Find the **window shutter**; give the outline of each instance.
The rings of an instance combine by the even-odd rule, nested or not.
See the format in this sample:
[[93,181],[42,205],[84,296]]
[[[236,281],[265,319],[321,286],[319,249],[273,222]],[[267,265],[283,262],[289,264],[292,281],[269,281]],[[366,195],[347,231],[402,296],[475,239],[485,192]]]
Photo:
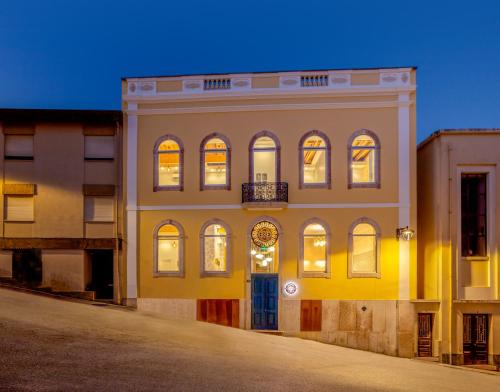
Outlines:
[[85,197],[85,220],[88,222],[114,222],[114,198],[110,197]]
[[26,197],[6,196],[6,221],[34,221],[34,202],[33,197]]
[[33,135],[5,135],[5,151],[4,155],[7,157],[26,157],[33,158]]
[[114,136],[85,136],[85,158],[92,159],[114,159]]

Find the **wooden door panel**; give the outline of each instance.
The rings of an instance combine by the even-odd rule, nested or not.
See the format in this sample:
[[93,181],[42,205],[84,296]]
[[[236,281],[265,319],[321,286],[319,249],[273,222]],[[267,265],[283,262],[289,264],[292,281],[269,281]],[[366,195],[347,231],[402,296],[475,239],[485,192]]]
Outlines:
[[464,364],[488,364],[488,336],[489,332],[488,327],[488,314],[463,314],[463,342]]
[[274,330],[278,328],[278,276],[274,274],[254,274],[252,277],[252,329],[261,329]]
[[432,325],[433,319],[431,313],[418,313],[418,356],[425,357],[432,357]]

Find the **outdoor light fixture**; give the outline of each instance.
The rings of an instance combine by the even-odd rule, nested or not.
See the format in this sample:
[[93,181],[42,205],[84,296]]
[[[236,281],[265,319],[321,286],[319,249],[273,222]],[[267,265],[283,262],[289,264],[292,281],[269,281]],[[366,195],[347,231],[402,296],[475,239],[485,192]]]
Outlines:
[[408,241],[412,239],[415,235],[415,231],[407,226],[406,227],[398,228],[396,230],[396,237],[398,240],[401,239]]

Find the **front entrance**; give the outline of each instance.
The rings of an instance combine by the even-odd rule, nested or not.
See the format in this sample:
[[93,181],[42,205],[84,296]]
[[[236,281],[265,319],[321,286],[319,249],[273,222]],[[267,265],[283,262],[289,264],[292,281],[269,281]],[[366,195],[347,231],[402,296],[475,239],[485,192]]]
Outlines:
[[87,254],[89,262],[91,280],[88,285],[87,289],[95,292],[95,299],[113,299],[113,250],[103,249],[105,250],[87,250]]
[[19,249],[13,251],[12,258],[12,276],[14,280],[32,286],[39,286],[42,282],[42,268],[41,249]]
[[432,330],[433,318],[431,313],[418,313],[418,357],[432,357]]
[[251,280],[252,298],[252,329],[265,330],[278,330],[278,289],[279,285],[278,280],[278,274],[261,274],[252,274]]
[[463,342],[464,364],[488,364],[488,314],[463,314]]

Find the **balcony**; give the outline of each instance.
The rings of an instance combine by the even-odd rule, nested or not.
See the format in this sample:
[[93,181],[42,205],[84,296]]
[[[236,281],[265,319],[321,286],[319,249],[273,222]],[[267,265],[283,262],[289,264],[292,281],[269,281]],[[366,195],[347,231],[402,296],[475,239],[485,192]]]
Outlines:
[[254,210],[279,210],[287,207],[288,201],[288,183],[284,182],[258,182],[254,183],[242,183],[242,204],[244,208]]

